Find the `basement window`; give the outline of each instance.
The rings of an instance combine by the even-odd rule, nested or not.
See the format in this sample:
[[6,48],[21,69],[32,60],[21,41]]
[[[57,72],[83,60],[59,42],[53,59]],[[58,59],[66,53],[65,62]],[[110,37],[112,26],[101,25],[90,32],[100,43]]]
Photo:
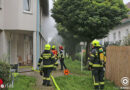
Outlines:
[[25,12],[30,12],[31,10],[31,0],[23,0],[23,8]]

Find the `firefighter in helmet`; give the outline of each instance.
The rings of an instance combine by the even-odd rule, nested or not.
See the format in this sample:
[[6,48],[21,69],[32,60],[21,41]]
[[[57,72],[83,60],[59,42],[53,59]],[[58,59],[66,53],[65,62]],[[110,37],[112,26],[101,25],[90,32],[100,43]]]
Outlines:
[[55,70],[57,65],[58,67],[58,61],[57,63],[58,59],[58,53],[56,49],[56,47],[57,46],[53,45],[51,50],[55,57],[55,62],[54,66]]
[[67,68],[64,62],[64,58],[63,47],[61,46],[59,46],[59,58],[61,66],[61,70],[63,70],[63,66],[66,70]]
[[91,69],[92,73],[92,74],[94,85],[95,90],[99,90],[99,89],[103,90],[104,88],[104,68],[103,70],[104,66],[104,58],[103,49],[101,47],[101,45],[100,45],[98,40],[94,40],[93,42],[92,40],[92,47],[93,47],[90,54],[89,59],[89,67],[88,67],[90,71]]
[[43,78],[43,83],[42,84],[44,85],[51,86],[50,81],[50,73],[52,72],[54,65],[55,61],[54,60],[55,58],[53,54],[50,49],[51,49],[51,47],[48,43],[47,45],[46,43],[45,48],[39,59],[38,66],[39,68],[41,64],[42,61],[43,63],[43,65],[41,67],[41,71],[44,71],[39,73],[42,75],[42,73],[44,73]]

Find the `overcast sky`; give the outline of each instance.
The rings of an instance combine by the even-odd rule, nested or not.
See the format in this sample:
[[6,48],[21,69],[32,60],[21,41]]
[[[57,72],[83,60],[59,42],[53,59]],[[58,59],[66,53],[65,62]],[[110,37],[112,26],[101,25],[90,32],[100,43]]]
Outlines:
[[125,4],[129,2],[130,2],[130,0],[123,0]]

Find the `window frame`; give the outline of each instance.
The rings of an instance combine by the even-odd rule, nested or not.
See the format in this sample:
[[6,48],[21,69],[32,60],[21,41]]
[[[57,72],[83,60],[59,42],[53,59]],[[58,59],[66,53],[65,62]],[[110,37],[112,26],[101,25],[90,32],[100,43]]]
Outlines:
[[26,6],[24,6],[25,2],[24,4],[25,0],[23,0],[23,13],[33,14],[32,13],[32,0],[26,0],[30,2],[28,2],[28,8],[30,9],[27,10],[26,11],[24,7]]

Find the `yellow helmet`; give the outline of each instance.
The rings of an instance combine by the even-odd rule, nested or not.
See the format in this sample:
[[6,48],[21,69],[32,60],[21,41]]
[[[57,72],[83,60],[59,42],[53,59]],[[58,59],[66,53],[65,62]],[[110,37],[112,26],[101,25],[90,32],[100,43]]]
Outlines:
[[56,49],[56,46],[54,45],[53,44],[52,49]]
[[46,44],[45,46],[45,50],[50,50],[51,46],[52,45]]
[[101,46],[98,40],[93,40],[92,43],[93,46],[96,47],[100,47]]

